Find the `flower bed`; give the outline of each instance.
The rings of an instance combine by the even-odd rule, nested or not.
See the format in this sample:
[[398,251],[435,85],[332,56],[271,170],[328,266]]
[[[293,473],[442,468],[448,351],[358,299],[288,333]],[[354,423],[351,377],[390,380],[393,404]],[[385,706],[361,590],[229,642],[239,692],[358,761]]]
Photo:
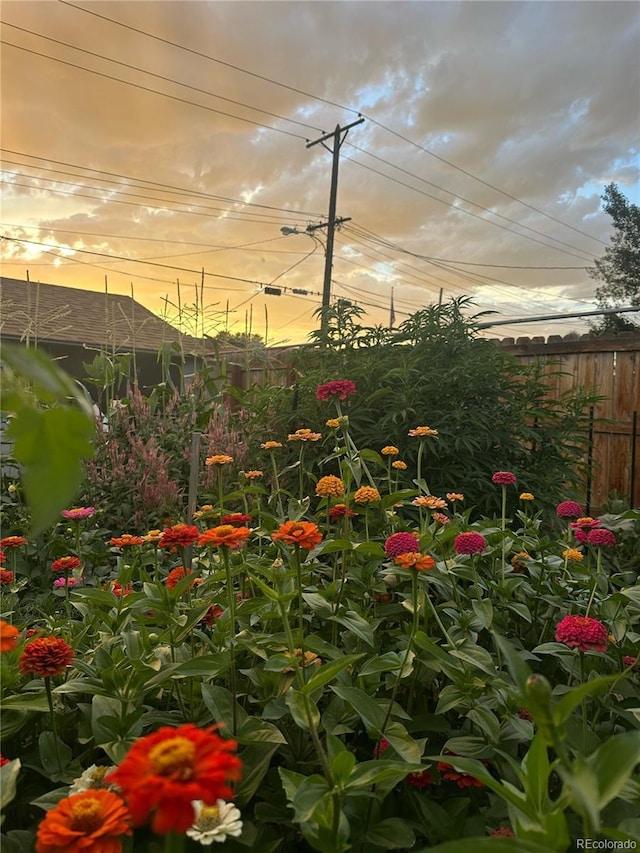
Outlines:
[[[580,837],[622,842],[640,838],[639,634],[640,586],[619,555],[638,545],[639,510],[589,519],[576,501],[562,501],[554,518],[545,518],[516,472],[496,471],[486,488],[498,490],[502,512],[495,518],[476,516],[461,492],[429,494],[429,458],[438,430],[422,424],[408,430],[418,459],[413,489],[398,488],[407,467],[392,444],[362,451],[354,445],[344,409],[357,389],[346,379],[320,385],[316,395],[337,417],[262,442],[263,470],[247,471],[234,483],[229,453],[209,456],[211,493],[202,495],[194,517],[153,530],[112,530],[100,507],[71,507],[50,533],[34,542],[17,526],[1,540],[3,736],[3,851],[183,850],[223,841],[227,850],[283,851],[469,850],[566,851]],[[305,447],[323,440],[328,448],[319,468],[306,469]],[[277,458],[286,443],[297,448],[298,460],[283,467]],[[508,489],[519,498],[519,510],[506,514]]]

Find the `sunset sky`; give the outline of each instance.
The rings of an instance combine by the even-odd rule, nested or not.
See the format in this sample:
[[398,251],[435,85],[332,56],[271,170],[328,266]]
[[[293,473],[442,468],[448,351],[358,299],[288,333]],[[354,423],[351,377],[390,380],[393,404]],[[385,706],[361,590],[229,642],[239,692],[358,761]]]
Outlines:
[[[631,201],[640,204],[640,16],[636,2],[388,2],[270,2],[1,0],[2,274],[16,278],[100,290],[127,294],[155,311],[173,314],[180,302],[186,331],[193,331],[196,298],[204,280],[204,330],[211,335],[224,328],[267,335],[269,344],[304,341],[317,322],[312,315],[321,302],[326,229],[285,236],[280,228],[304,229],[327,221],[332,155],[323,146],[306,144],[363,116],[366,121],[350,130],[340,151],[337,215],[348,219],[336,234],[331,294],[363,306],[366,325],[388,324],[392,288],[397,325],[416,309],[453,296],[473,296],[471,312],[494,311],[499,320],[594,309],[594,283],[585,271],[603,253],[611,234],[611,218],[600,209],[603,187],[614,181]],[[545,335],[587,330],[586,319],[495,327],[491,336]],[[265,285],[283,289],[280,296],[263,294]]]

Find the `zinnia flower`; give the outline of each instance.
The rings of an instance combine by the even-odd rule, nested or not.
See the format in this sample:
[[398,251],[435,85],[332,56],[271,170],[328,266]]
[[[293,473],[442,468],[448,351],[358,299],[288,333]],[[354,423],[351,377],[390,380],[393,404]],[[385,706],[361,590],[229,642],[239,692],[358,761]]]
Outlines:
[[404,461],[400,460],[396,460],[392,462],[391,467],[397,470],[407,470],[407,465]]
[[14,581],[14,572],[8,570],[0,569],[0,586],[11,585]]
[[452,502],[457,501],[463,501],[464,499],[464,495],[460,493],[455,493],[451,492],[453,493],[447,493],[446,496],[447,500],[448,500]]
[[251,530],[244,526],[235,526],[232,524],[223,524],[204,531],[198,538],[198,546],[203,547],[209,545],[216,547],[225,546],[235,550],[241,547],[246,541],[251,534]]
[[226,525],[230,524],[236,526],[243,525],[247,522],[251,522],[251,515],[237,512],[238,513],[233,513],[223,516],[220,523],[222,525]]
[[582,516],[583,510],[582,506],[575,501],[569,500],[559,503],[556,507],[556,512],[558,517],[565,518],[578,518]]
[[90,517],[94,515],[96,511],[94,507],[78,507],[62,511],[61,515],[65,518],[76,521],[82,520]]
[[111,538],[109,544],[115,547],[121,548],[144,545],[147,540],[143,537],[132,535],[127,533],[120,536]]
[[390,535],[385,541],[384,547],[387,557],[392,558],[407,552],[414,552],[419,550],[419,542],[418,538],[415,534],[408,532],[399,532]]
[[336,520],[345,516],[350,517],[355,517],[357,514],[343,503],[339,503],[332,507],[329,511],[329,516],[332,521],[336,521]]
[[370,486],[362,486],[354,493],[354,500],[356,503],[363,504],[375,502],[379,501],[381,498],[380,494],[377,488]]
[[372,754],[374,758],[378,758],[390,745],[390,743],[387,739],[383,738],[373,747]]
[[73,588],[77,586],[79,582],[77,578],[73,577],[61,577],[53,581],[53,587],[56,588]]
[[199,729],[191,723],[175,728],[165,727],[135,742],[119,766],[106,779],[119,786],[127,803],[135,825],[142,825],[152,816],[151,830],[159,835],[173,832],[184,833],[193,825],[196,815],[192,801],[201,801],[208,805],[215,805],[219,799],[230,799],[233,793],[229,783],[239,780],[242,766],[240,759],[235,755],[236,741],[224,740],[210,730]]
[[427,787],[432,782],[432,778],[426,769],[422,771],[415,771],[410,773],[405,777],[405,781],[411,786],[415,788],[420,789]]
[[49,636],[33,639],[25,645],[18,661],[19,670],[24,675],[31,673],[44,678],[59,675],[72,663],[74,656],[73,648],[62,639]]
[[254,480],[263,477],[263,471],[259,470],[251,470],[243,472],[245,478],[249,480]]
[[122,585],[119,581],[115,580],[110,583],[110,590],[116,597],[121,598],[132,593],[133,589],[131,585],[128,585],[124,587]]
[[629,655],[623,657],[623,664],[625,668],[631,668],[633,672],[640,672],[640,664],[638,656],[627,656]]
[[344,483],[341,478],[333,475],[328,475],[319,479],[316,485],[316,495],[323,497],[339,497],[343,495],[345,490]]
[[310,522],[300,521],[287,521],[280,525],[277,531],[272,534],[272,540],[283,542],[284,544],[297,545],[306,550],[311,550],[322,541],[322,535],[316,524]]
[[589,531],[587,538],[588,545],[589,544],[597,546],[612,547],[617,544],[616,535],[611,531],[604,528],[596,528]]
[[517,478],[515,474],[511,472],[507,471],[496,471],[492,476],[492,481],[494,484],[507,485],[512,485],[517,482]]
[[429,495],[427,496],[417,496],[412,502],[413,505],[436,510],[446,508],[447,506],[447,502],[441,498]]
[[454,548],[457,554],[472,554],[481,553],[486,548],[487,544],[486,540],[481,534],[474,532],[466,532],[456,535],[454,542]]
[[390,445],[382,448],[381,453],[384,456],[394,456],[399,454],[399,449],[394,446]]
[[283,446],[280,442],[271,440],[261,444],[260,446],[262,449],[271,450],[279,448]]
[[0,768],[10,763],[11,763],[11,759],[9,759],[0,754]]
[[583,561],[584,557],[581,551],[576,549],[570,548],[562,551],[562,557],[569,562],[574,562],[579,563]]
[[515,837],[513,830],[507,826],[501,826],[494,829],[489,832],[489,836],[494,838],[498,838],[502,837],[507,838],[511,838]]
[[432,515],[432,519],[443,525],[447,525],[452,521],[449,517],[442,513],[438,512],[434,512]]
[[220,466],[231,463],[234,461],[233,457],[225,454],[218,454],[206,458],[205,463],[208,466],[212,466],[216,465]]
[[208,846],[214,842],[224,842],[227,837],[237,837],[241,835],[243,823],[240,819],[242,813],[232,804],[220,799],[215,804],[208,806],[199,800],[192,803],[196,815],[194,824],[186,831],[186,835],[204,846]]
[[192,545],[200,538],[200,532],[197,527],[183,523],[178,524],[165,528],[159,541],[159,547],[174,552],[179,548],[187,547]]
[[19,629],[3,620],[0,620],[0,653],[8,652],[14,650],[17,644],[17,639],[20,633]]
[[570,529],[574,530],[591,530],[601,526],[601,520],[588,516],[584,517],[580,517],[574,522],[569,523]]
[[435,561],[430,555],[422,555],[418,552],[410,552],[406,553],[400,554],[394,558],[394,563],[406,569],[414,568],[417,571],[423,571],[431,569],[435,566]]
[[563,643],[571,648],[576,648],[582,652],[592,651],[606,652],[608,648],[608,630],[603,623],[591,617],[575,615],[567,615],[556,626],[555,638],[557,642]]
[[91,766],[82,772],[81,776],[75,778],[69,789],[70,795],[90,790],[105,789],[111,790],[116,786],[110,786],[105,780],[106,775],[116,768],[112,765],[108,766],[92,764]]
[[66,573],[70,572],[80,567],[81,563],[80,559],[76,556],[63,556],[53,561],[51,565],[51,571],[57,573],[65,572]]
[[308,441],[315,442],[321,439],[322,437],[321,433],[316,433],[307,428],[303,428],[295,431],[295,433],[288,435],[288,441],[299,441],[304,442]]
[[[179,566],[170,571],[165,581],[166,585],[169,589],[173,589],[188,575],[192,574],[191,570],[185,570],[184,566]],[[202,579],[198,577],[194,577],[189,585],[191,587],[196,584],[202,582]]]
[[484,787],[484,783],[472,776],[468,774],[456,771],[452,766],[445,762],[439,762],[437,766],[442,775],[443,779],[450,781],[455,781],[459,788],[476,787]]
[[81,792],[61,800],[58,805],[48,811],[38,827],[35,853],[107,853],[120,853],[122,847],[121,836],[132,834],[129,813],[121,797],[109,790],[99,789]]
[[158,529],[152,529],[143,537],[146,543],[158,543],[162,537],[162,531]]
[[427,426],[419,426],[415,428],[408,431],[408,435],[412,437],[421,437],[438,436],[438,430],[435,430]]
[[207,627],[211,627],[215,623],[218,618],[223,615],[224,609],[219,605],[215,604],[211,605],[200,621],[204,623]]
[[12,535],[0,539],[0,548],[17,548],[28,544],[28,540],[24,536]]
[[523,501],[532,501],[534,500],[534,496],[532,493],[524,492],[520,494],[519,499]]
[[319,385],[316,391],[316,399],[325,401],[332,397],[337,397],[341,400],[344,400],[356,393],[356,386],[351,380],[336,380]]
[[326,421],[325,425],[329,428],[331,429],[335,429],[339,428],[340,424],[340,419],[338,418],[331,418]]
[[0,549],[0,564],[2,564],[6,562],[6,555],[4,551]]

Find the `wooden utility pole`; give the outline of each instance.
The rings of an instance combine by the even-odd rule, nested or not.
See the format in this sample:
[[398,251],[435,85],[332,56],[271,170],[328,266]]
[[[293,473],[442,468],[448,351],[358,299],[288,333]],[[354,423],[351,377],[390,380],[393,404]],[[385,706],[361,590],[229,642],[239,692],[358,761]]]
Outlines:
[[[326,224],[327,236],[325,258],[325,267],[322,300],[322,328],[326,326],[326,309],[330,306],[331,296],[331,282],[334,236],[336,224],[336,211],[339,159],[340,149],[347,135],[349,129],[364,122],[364,117],[360,118],[343,128],[338,124],[333,132],[324,135],[320,138],[312,142],[308,142],[306,147],[309,148],[317,144],[321,144],[333,154],[328,220]],[[325,142],[333,137],[333,150]]]

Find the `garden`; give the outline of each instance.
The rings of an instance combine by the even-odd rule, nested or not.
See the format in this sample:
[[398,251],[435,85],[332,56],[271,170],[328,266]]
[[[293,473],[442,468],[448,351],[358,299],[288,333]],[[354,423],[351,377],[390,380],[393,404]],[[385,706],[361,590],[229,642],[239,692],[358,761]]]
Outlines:
[[547,853],[583,849],[635,849],[640,841],[640,511],[614,501],[591,516],[581,499],[589,390],[552,397],[539,364],[517,364],[484,339],[456,302],[418,312],[397,330],[364,329],[355,309],[333,307],[315,347],[302,351],[292,384],[232,389],[206,368],[147,390],[94,378],[104,414],[98,418],[79,385],[37,350],[3,348],[3,405],[13,457],[3,460],[0,551],[1,753],[2,850],[6,853],[127,853],[219,849],[262,853],[402,851]]

